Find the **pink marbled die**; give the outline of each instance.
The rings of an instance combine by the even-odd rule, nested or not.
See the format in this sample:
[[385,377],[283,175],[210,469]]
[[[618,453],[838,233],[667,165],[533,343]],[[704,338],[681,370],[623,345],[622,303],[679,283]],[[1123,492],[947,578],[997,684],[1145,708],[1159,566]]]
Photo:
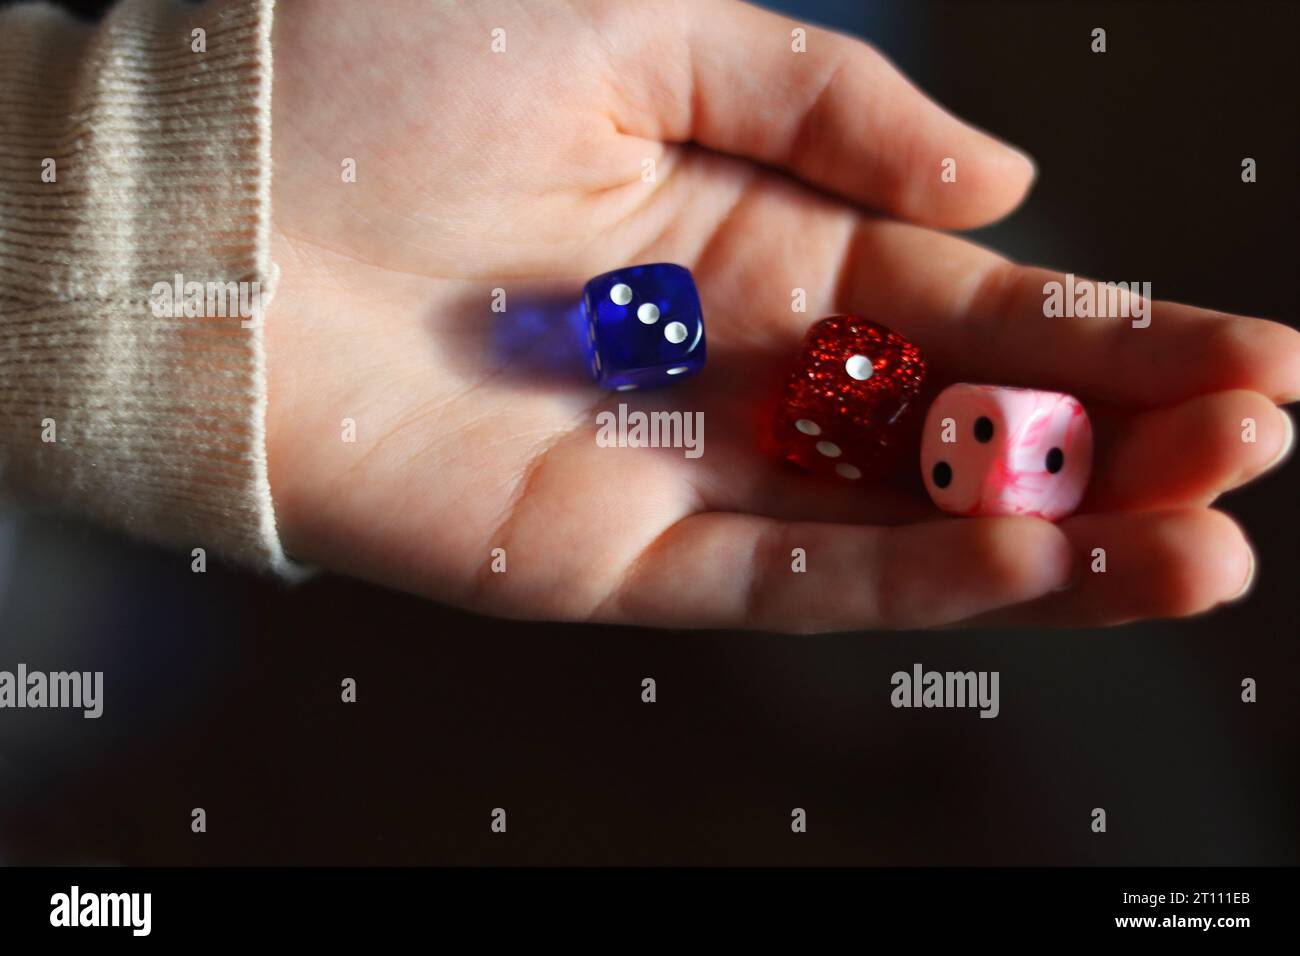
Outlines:
[[1092,428],[1085,409],[1075,397],[1061,393],[989,385],[956,384],[939,393],[928,411],[921,446],[921,473],[932,500],[944,511],[965,515],[1030,515],[1055,520],[1074,512],[1083,497],[1090,476],[1093,447]]

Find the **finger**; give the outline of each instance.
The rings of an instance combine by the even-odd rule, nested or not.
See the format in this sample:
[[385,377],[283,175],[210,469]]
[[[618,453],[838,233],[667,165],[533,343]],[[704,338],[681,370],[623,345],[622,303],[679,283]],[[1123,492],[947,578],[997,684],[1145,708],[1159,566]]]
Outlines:
[[[1256,391],[1277,402],[1300,401],[1300,332],[1273,322],[1160,301],[1150,302],[1149,325],[1134,329],[1131,319],[1044,316],[1044,283],[1067,280],[1063,274],[1016,265],[965,239],[901,222],[859,215],[798,185],[770,175],[752,187],[711,239],[710,250],[733,250],[733,254],[706,254],[696,265],[709,313],[722,318],[711,331],[788,355],[813,317],[847,311],[873,318],[908,336],[925,352],[935,382],[949,379],[1048,388],[1117,404],[1159,407],[1207,393],[1237,389]],[[807,294],[804,313],[790,310],[792,287]],[[736,313],[737,301],[748,305]]]
[[[620,47],[614,84],[624,97],[619,127],[633,135],[677,141],[693,140],[708,147],[785,168],[810,183],[897,216],[947,228],[974,228],[1002,217],[1020,203],[1034,176],[1033,163],[1023,154],[956,119],[915,88],[885,58],[864,43],[729,0],[679,0],[688,42],[680,49],[663,41],[666,24],[678,31],[677,20],[663,16],[661,5],[650,5]],[[806,31],[804,52],[796,52],[795,28]],[[956,177],[942,177],[945,160],[951,161]]]
[[1222,494],[1243,485],[1279,464],[1291,450],[1295,432],[1289,415],[1255,392],[1233,391],[1199,397],[1170,408],[1141,413],[1121,424],[1114,436],[1099,435],[1093,482],[1083,506],[1085,512],[1146,509],[1183,505],[1206,505]]
[[[1245,388],[1282,402],[1300,399],[1300,333],[1277,323],[1161,301],[1151,302],[1145,319],[1045,316],[1046,283],[1068,281],[1063,274],[1012,264],[993,253],[959,238],[905,224],[876,219],[862,219],[852,240],[836,308],[875,317],[913,339],[925,352],[937,373],[972,381],[1051,388],[1116,403],[1149,406],[1166,405],[1211,392]],[[832,217],[826,227],[836,231],[843,226]]]
[[[671,627],[722,627],[801,632],[881,628],[912,628],[938,625],[1037,598],[1068,581],[1072,570],[1068,541],[1053,524],[1029,517],[934,521],[891,529],[834,524],[789,523],[748,515],[708,512],[679,521],[642,554],[611,600],[597,611],[595,618]],[[798,570],[801,553],[805,570]]]
[[1096,627],[1147,618],[1178,618],[1200,613],[1245,594],[1254,578],[1255,558],[1241,529],[1223,513],[1208,509],[1192,508],[1163,511],[1078,515],[1060,523],[1059,527],[1069,538],[1079,575],[1070,587],[1022,606],[975,617],[962,625],[981,627],[1034,626]]

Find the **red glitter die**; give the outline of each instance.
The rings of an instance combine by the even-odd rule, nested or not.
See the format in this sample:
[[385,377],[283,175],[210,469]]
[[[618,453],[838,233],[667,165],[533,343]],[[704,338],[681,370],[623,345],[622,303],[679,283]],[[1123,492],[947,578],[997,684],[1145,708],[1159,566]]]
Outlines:
[[916,345],[883,325],[853,315],[839,315],[820,320],[807,331],[795,366],[787,381],[775,421],[775,436],[786,457],[806,469],[852,481],[881,477],[897,457],[905,422],[915,410],[925,377],[925,364]]

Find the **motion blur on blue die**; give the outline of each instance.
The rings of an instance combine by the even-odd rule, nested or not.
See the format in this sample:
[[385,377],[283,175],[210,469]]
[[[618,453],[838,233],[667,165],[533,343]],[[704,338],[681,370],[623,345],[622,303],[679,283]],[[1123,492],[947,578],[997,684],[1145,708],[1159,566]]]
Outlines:
[[705,365],[706,347],[701,304],[691,272],[678,264],[662,263],[627,267],[592,278],[584,288],[582,311],[587,327],[587,356],[594,379],[606,388],[623,391],[670,384],[698,373]]

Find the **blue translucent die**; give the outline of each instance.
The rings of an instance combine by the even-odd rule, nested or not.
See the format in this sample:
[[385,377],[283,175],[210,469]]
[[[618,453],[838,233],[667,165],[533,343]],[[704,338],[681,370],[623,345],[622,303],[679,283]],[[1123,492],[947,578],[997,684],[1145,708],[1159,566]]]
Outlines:
[[702,314],[698,293],[689,270],[679,265],[662,263],[629,267],[604,274],[590,280],[584,288],[582,314],[586,329],[589,362],[593,376],[604,387],[622,391],[671,383],[699,372],[704,367],[706,347]]

